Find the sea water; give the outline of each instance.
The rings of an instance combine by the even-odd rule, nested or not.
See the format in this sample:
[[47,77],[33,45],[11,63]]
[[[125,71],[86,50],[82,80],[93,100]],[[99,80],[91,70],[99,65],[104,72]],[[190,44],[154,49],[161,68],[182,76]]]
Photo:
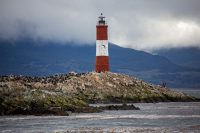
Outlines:
[[140,110],[110,111],[106,111],[99,113],[82,113],[72,114],[69,116],[0,116],[0,132],[7,133],[13,132],[16,133],[23,133],[46,132],[192,132],[196,133],[200,132],[200,102],[169,102],[167,103],[135,103],[134,105],[140,108]]

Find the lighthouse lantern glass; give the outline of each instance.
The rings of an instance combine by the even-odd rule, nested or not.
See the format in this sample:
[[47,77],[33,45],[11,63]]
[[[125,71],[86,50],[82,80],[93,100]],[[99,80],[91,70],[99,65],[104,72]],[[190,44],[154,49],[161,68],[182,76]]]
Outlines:
[[99,25],[106,25],[105,18],[104,16],[100,16],[98,22]]

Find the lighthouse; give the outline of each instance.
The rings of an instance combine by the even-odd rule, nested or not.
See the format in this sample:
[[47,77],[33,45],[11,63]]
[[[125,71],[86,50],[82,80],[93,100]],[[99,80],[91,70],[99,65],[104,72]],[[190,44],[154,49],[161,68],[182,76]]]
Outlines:
[[101,15],[98,17],[98,21],[96,27],[96,72],[102,72],[109,71],[109,62],[108,45],[108,26],[105,20],[105,18],[101,12]]

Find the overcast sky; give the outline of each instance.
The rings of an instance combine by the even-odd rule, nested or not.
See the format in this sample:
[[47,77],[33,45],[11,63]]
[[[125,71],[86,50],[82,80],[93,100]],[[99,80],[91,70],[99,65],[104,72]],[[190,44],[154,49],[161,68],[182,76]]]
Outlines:
[[87,43],[94,44],[96,37],[96,26],[97,18],[101,12],[106,16],[109,27],[109,41],[118,45],[143,50],[149,50],[163,48],[194,46],[200,47],[200,0],[0,0],[0,39],[16,40],[25,37],[30,37],[33,39],[43,39],[51,41],[61,42],[63,43],[72,41],[81,44]]

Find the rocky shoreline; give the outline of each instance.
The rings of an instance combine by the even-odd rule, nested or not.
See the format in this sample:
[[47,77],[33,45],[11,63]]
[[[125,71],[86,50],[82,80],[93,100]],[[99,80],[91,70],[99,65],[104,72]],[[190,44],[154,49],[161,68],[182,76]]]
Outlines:
[[112,105],[102,106],[98,107],[99,109],[104,110],[140,110],[140,108],[135,106],[132,104],[128,105],[124,103],[125,104],[119,105]]
[[146,102],[168,102],[191,101],[197,101],[197,99],[180,92],[175,91],[170,89],[155,85],[150,84],[143,81],[134,77],[131,77],[127,75],[120,74],[108,72],[104,73],[96,73],[94,72],[77,74],[77,73],[72,72],[67,74],[57,75],[45,77],[39,77],[17,76],[12,75],[0,77],[0,109],[1,107],[0,115],[13,115],[17,114],[32,115],[68,115],[68,111],[77,113],[84,112],[100,112],[106,109],[113,109],[117,110],[122,109],[138,109],[132,105],[130,106],[125,104],[121,106],[98,107],[90,107],[88,103],[123,103]]

